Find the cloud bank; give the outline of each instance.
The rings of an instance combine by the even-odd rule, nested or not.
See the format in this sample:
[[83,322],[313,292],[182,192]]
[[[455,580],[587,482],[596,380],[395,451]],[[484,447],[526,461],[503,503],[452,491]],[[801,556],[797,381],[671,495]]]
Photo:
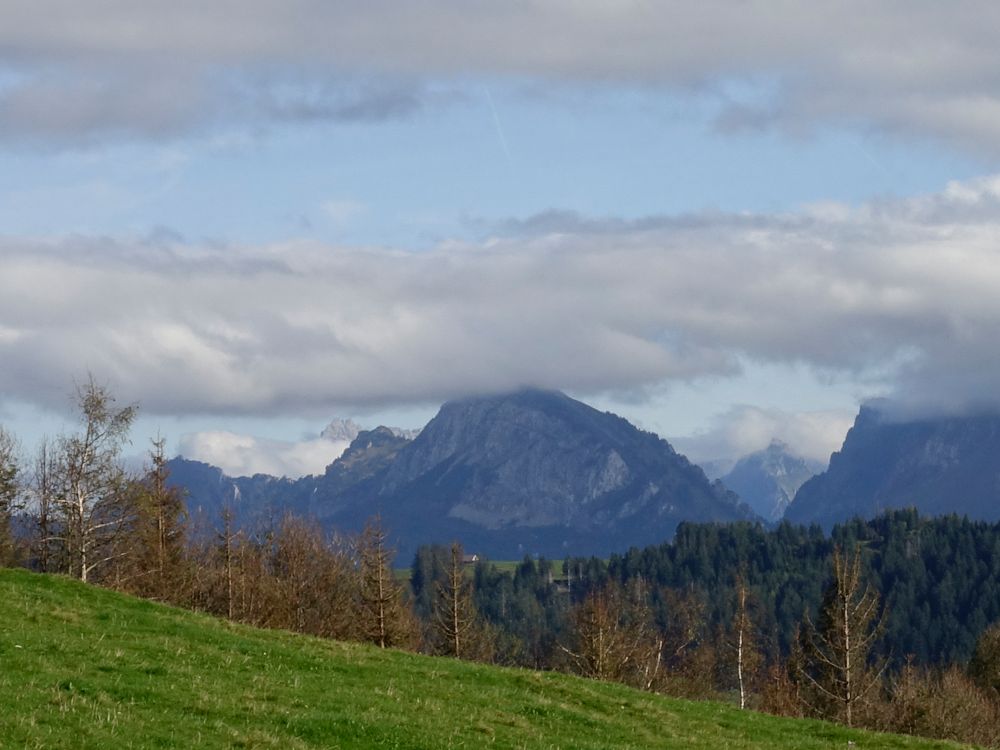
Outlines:
[[1000,80],[994,52],[1000,44],[1000,7],[988,2],[916,3],[900,0],[764,3],[623,1],[484,3],[440,0],[403,4],[381,0],[317,0],[136,3],[129,0],[7,0],[0,15],[0,137],[73,142],[123,134],[158,139],[234,117],[259,121],[376,119],[409,115],[442,100],[432,81],[461,85],[471,77],[488,76],[556,85],[645,87],[694,94],[716,102],[723,129],[768,128],[796,132],[832,122],[935,137],[996,156],[1000,151]]
[[[825,463],[833,452],[839,450],[846,434],[854,420],[855,414],[835,411],[792,412],[776,409],[764,409],[748,405],[740,405],[716,416],[706,430],[688,437],[670,439],[671,443],[690,459],[698,463],[728,459],[732,461],[765,448],[775,439],[785,442],[796,455]],[[723,475],[731,466],[727,463],[718,474]]]
[[441,400],[465,394],[534,385],[591,393],[734,374],[741,360],[799,364],[884,383],[888,394],[918,405],[995,405],[1000,388],[1000,355],[995,345],[1000,306],[1000,178],[950,185],[942,194],[854,207],[828,205],[780,215],[712,214],[658,217],[635,222],[590,220],[563,214],[503,226],[503,234],[480,244],[446,243],[429,252],[334,246],[302,242],[246,247],[87,237],[0,240],[4,272],[0,277],[0,389],[6,396],[64,409],[66,383],[85,369],[109,378],[122,400],[137,400],[151,414],[335,414],[342,405],[377,407]]
[[182,435],[179,444],[179,455],[206,462],[220,468],[230,476],[250,476],[260,473],[281,477],[296,478],[312,474],[322,474],[325,468],[343,453],[349,445],[349,441],[336,441],[321,437],[295,442],[272,440],[225,431],[206,431]]

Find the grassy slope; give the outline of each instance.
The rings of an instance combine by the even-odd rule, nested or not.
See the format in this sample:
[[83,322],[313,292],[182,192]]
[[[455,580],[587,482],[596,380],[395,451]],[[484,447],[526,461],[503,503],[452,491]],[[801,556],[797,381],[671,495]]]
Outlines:
[[494,668],[250,628],[122,596],[65,579],[0,569],[0,747],[97,747],[464,748],[846,748],[850,739],[860,748],[953,747],[892,736],[867,734],[817,722],[777,719],[711,703],[690,703],[563,675]]

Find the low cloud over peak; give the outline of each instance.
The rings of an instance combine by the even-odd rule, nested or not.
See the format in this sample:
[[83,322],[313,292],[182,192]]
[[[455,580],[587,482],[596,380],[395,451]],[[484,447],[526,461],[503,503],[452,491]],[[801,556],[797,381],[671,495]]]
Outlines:
[[520,231],[479,244],[449,243],[425,252],[336,247],[304,242],[225,248],[123,239],[71,238],[31,241],[8,237],[0,240],[5,272],[0,279],[1,358],[0,387],[7,396],[63,409],[65,384],[82,369],[112,374],[121,397],[154,414],[316,414],[347,404],[371,407],[444,400],[459,395],[512,388],[527,382],[584,394],[735,374],[742,359],[809,366],[883,383],[886,394],[923,403],[994,403],[1000,390],[1000,358],[994,347],[1000,321],[1000,210],[995,179],[952,185],[941,194],[854,207],[829,206],[780,215],[714,215],[593,225],[576,219],[561,232],[550,220],[540,232]]

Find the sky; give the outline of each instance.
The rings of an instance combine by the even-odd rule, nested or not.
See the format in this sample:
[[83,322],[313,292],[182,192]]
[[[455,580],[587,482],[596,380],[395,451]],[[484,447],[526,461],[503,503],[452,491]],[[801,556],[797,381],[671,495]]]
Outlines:
[[1000,72],[1000,6],[986,2],[763,2],[588,0],[535,2],[263,0],[139,3],[128,0],[5,0],[0,9],[0,419],[28,450],[43,436],[74,429],[73,385],[92,375],[123,402],[140,404],[132,451],[161,434],[171,451],[218,464],[235,474],[265,471],[293,476],[320,470],[344,445],[318,436],[334,416],[407,428],[422,426],[447,399],[530,386],[559,389],[658,433],[697,461],[737,457],[781,438],[802,455],[825,460],[838,447],[862,402],[887,397],[903,415],[996,409],[1000,388]]

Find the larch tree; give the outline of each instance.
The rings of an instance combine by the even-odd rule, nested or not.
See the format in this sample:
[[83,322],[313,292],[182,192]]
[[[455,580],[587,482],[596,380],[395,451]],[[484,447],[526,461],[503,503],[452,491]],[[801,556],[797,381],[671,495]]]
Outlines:
[[287,515],[280,523],[272,545],[271,572],[279,584],[276,588],[277,600],[271,625],[319,636],[346,639],[355,636],[357,627],[353,615],[353,606],[357,599],[357,571],[347,547],[338,537],[326,538],[319,526],[293,515]]
[[815,712],[853,726],[860,706],[865,702],[867,696],[879,683],[887,663],[884,658],[875,663],[871,661],[873,649],[883,630],[885,613],[881,608],[878,593],[862,579],[861,547],[857,545],[852,556],[848,559],[839,546],[835,547],[833,557],[833,579],[825,591],[817,624],[813,624],[807,613],[803,635],[803,663],[800,672],[810,708]]
[[70,574],[87,582],[96,569],[122,553],[114,547],[126,525],[131,507],[126,497],[127,475],[120,458],[137,411],[136,404],[117,408],[116,401],[106,386],[99,385],[91,375],[86,382],[77,388],[76,400],[81,426],[80,432],[60,438],[58,453],[58,487],[53,496],[53,511],[58,518],[57,539],[67,554]]
[[477,629],[477,615],[472,594],[472,584],[465,574],[463,548],[458,542],[452,542],[450,549],[450,558],[444,581],[436,583],[436,595],[433,608],[434,626],[442,653],[458,658],[469,657],[472,653],[472,641]]
[[183,583],[185,528],[186,514],[182,490],[169,484],[169,470],[165,453],[165,439],[154,439],[149,455],[151,464],[144,477],[134,485],[135,509],[131,543],[134,552],[129,567],[132,572],[128,588],[145,597],[163,601],[180,601]]
[[359,614],[364,637],[382,648],[408,645],[413,639],[414,628],[412,616],[402,600],[402,587],[395,579],[391,566],[392,552],[387,543],[387,534],[377,517],[366,525],[358,540],[359,590]]
[[612,582],[590,592],[575,609],[572,616],[574,643],[572,648],[561,647],[563,652],[569,656],[576,671],[585,676],[603,680],[611,680],[623,682],[651,690],[660,670],[664,640],[655,627],[641,585],[626,590],[616,583]]

